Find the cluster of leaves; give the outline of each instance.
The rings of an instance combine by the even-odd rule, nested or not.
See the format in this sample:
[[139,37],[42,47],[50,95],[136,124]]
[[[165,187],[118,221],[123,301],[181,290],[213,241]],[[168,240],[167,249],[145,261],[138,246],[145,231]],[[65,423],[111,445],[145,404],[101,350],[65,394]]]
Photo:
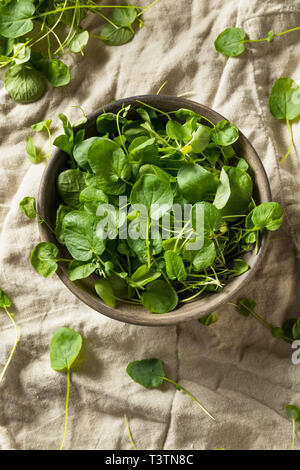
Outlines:
[[[131,40],[135,33],[136,24],[143,25],[141,15],[159,0],[157,0],[143,10],[126,3],[119,6],[98,5],[92,0],[13,0],[0,3],[0,68],[9,67],[5,76],[5,86],[8,93],[18,103],[29,103],[38,100],[44,93],[46,89],[46,80],[54,87],[66,86],[70,81],[70,72],[68,66],[61,60],[61,56],[67,52],[82,54],[89,41],[91,34],[80,25],[88,13],[96,14],[106,21],[105,25],[101,29],[99,35],[92,35],[110,46],[116,46],[124,44]],[[112,9],[111,18],[107,17],[103,12],[108,8]],[[43,50],[47,50],[46,55]]]
[[256,302],[252,299],[244,298],[239,301],[237,305],[233,304],[237,309],[240,314],[246,317],[251,316],[257,320],[272,333],[273,337],[280,338],[289,343],[291,343],[295,340],[300,340],[300,317],[296,318],[290,318],[284,321],[283,325],[281,327],[272,325],[268,322],[260,315],[255,311],[256,306]]
[[[114,308],[117,300],[143,306],[153,313],[165,313],[175,309],[178,303],[189,302],[206,292],[219,292],[231,276],[239,276],[250,268],[242,256],[248,251],[259,248],[260,234],[263,229],[274,231],[280,227],[283,216],[281,206],[275,202],[256,205],[252,197],[253,182],[247,162],[237,155],[232,145],[239,137],[238,129],[228,120],[206,126],[206,118],[186,109],[176,110],[174,119],[171,113],[164,113],[143,104],[137,109],[123,108],[116,114],[103,112],[97,119],[98,135],[85,139],[85,129],[76,131],[65,116],[60,115],[65,132],[53,142],[70,156],[70,168],[59,175],[57,185],[61,200],[57,212],[55,234],[59,243],[66,246],[73,260],[69,260],[69,278],[73,281],[85,278],[95,272],[99,277],[94,287],[100,298]],[[32,266],[44,277],[49,277],[56,271],[60,258],[58,249],[54,244],[42,242],[36,246],[31,255]],[[170,233],[163,237],[160,231],[154,239],[150,234],[153,221],[162,227],[162,218],[175,203],[181,205],[190,204],[192,209],[184,226],[179,232],[175,211],[170,213],[171,221]],[[147,229],[144,237],[119,236],[128,221],[137,234],[146,223]],[[102,234],[97,231],[98,223],[105,217],[109,217],[111,233]],[[127,196],[131,205],[130,210],[118,207],[120,195]],[[203,233],[198,232],[197,221],[199,212],[203,216],[204,224]],[[202,240],[202,248],[192,250],[191,243]],[[139,211],[141,203],[148,212],[142,215]],[[97,215],[100,206],[105,207],[105,214]]]
[[12,359],[15,352],[16,348],[19,338],[18,328],[14,319],[14,315],[7,310],[11,307],[12,303],[11,299],[8,296],[0,287],[0,309],[3,309],[6,313],[13,325],[15,330],[15,342],[8,359],[7,360],[0,374],[0,384],[3,379],[7,369]]
[[246,49],[245,44],[248,43],[252,43],[265,42],[272,43],[276,37],[280,37],[281,36],[300,29],[300,27],[295,28],[275,34],[274,30],[269,30],[267,37],[260,39],[249,39],[246,32],[242,28],[236,27],[228,28],[221,32],[217,38],[215,42],[215,47],[218,52],[230,57],[235,57],[239,56],[244,53]]

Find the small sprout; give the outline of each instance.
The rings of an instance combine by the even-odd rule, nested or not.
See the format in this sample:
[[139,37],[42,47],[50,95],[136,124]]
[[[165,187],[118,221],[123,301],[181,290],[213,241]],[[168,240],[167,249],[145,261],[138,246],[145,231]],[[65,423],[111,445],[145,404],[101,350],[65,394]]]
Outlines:
[[4,309],[4,310],[8,316],[12,323],[15,329],[15,342],[8,359],[0,375],[0,384],[3,379],[7,369],[12,359],[15,352],[16,348],[19,338],[18,328],[12,314],[8,311],[8,308],[10,308],[12,304],[11,299],[5,293],[1,288],[0,290],[0,308]]
[[296,405],[288,404],[285,408],[289,416],[291,417],[292,421],[292,448],[294,451],[295,435],[295,423],[299,421],[300,421],[300,410]]
[[153,359],[134,361],[128,364],[126,371],[127,373],[133,380],[146,388],[157,388],[161,386],[164,381],[168,382],[174,385],[178,389],[176,390],[181,390],[191,398],[210,418],[214,420],[213,416],[207,411],[191,393],[179,384],[172,380],[166,377],[162,361],[158,359],[153,358]]
[[124,418],[126,427],[129,437],[131,443],[134,450],[138,450],[137,449],[135,445],[134,440],[133,440],[131,432],[128,421],[126,414],[125,413]]
[[80,334],[69,328],[64,327],[57,330],[53,336],[50,345],[50,358],[51,368],[59,372],[67,372],[67,386],[65,412],[65,424],[64,433],[60,449],[61,450],[63,449],[67,433],[68,421],[69,394],[70,392],[70,378],[71,368],[80,353],[82,346],[82,338]]
[[202,324],[206,326],[209,326],[213,324],[218,321],[218,316],[217,312],[212,312],[212,313],[205,316],[199,319],[198,321]]

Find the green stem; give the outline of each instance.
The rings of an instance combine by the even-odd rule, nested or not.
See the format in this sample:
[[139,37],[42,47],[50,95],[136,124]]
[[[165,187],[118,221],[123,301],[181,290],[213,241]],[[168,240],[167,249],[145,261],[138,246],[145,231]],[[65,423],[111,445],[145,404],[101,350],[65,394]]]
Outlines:
[[292,423],[293,423],[292,432],[292,450],[294,450],[295,436],[295,421],[293,418]]
[[[274,37],[278,37],[288,33],[293,32],[297,30],[300,30],[300,27],[296,27],[276,34],[274,34]],[[247,39],[242,42],[246,43],[250,43],[261,42],[268,41],[269,40],[268,36],[267,38],[257,39],[252,40],[248,39],[247,41]]]
[[134,450],[138,450],[137,449],[133,440],[130,429],[126,414],[124,416],[125,422],[129,437],[130,440],[133,448]]
[[284,162],[288,156],[294,143],[292,130],[290,124],[290,122],[288,118],[286,118],[286,122],[288,129],[290,137],[290,144],[287,152],[284,157],[280,160],[280,162]]
[[11,361],[13,356],[16,349],[17,344],[19,340],[19,337],[18,328],[13,318],[13,315],[10,314],[6,307],[3,307],[14,326],[16,334],[15,335],[15,342],[9,357],[4,367],[0,376],[0,384],[3,379],[7,369]]
[[[243,304],[243,307],[257,320],[261,323],[268,329],[271,331],[273,330],[273,327],[265,320],[258,314],[253,310],[248,307],[246,306],[248,305]],[[229,302],[227,303],[234,306],[237,308],[239,306],[233,303]]]
[[[33,20],[41,18],[45,16],[48,16],[55,13],[63,12],[67,10],[72,10],[76,8],[76,5],[72,6],[60,8],[42,13],[38,15],[33,16],[27,19]],[[95,5],[84,5],[78,5],[77,8],[80,9],[84,8],[89,9],[94,9],[111,8],[118,8],[121,6],[119,5],[103,5],[99,6]],[[122,8],[127,8],[131,9],[133,8],[137,9],[141,9],[141,6],[127,5],[122,5]]]
[[[137,17],[141,16],[143,14],[155,5],[159,0],[156,0],[154,1],[147,7],[138,14]],[[139,8],[141,8],[140,6]]]
[[147,249],[148,267],[149,270],[151,266],[151,256],[150,249],[149,236],[150,224],[149,215],[147,220],[146,237],[146,241],[145,239]]
[[63,439],[61,445],[60,450],[64,450],[63,449],[65,442],[67,432],[68,422],[68,408],[69,402],[70,384],[70,370],[68,367],[67,374],[67,391],[66,395],[65,414],[65,423]]
[[216,420],[215,419],[208,411],[203,405],[201,405],[199,401],[187,390],[179,384],[172,380],[166,377],[159,377],[162,379],[176,386],[176,388],[180,389],[181,390],[193,400],[212,420]]

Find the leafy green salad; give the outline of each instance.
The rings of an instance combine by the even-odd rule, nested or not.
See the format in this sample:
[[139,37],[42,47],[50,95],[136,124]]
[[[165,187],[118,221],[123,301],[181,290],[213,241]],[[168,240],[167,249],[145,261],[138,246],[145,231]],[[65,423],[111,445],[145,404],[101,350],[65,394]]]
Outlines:
[[[38,244],[31,253],[31,262],[37,272],[46,277],[53,275],[60,261],[68,263],[68,275],[72,282],[95,274],[95,291],[108,306],[115,307],[118,301],[143,306],[152,313],[161,314],[172,311],[179,305],[195,300],[208,293],[218,293],[231,278],[245,273],[250,268],[244,258],[247,252],[258,252],[262,230],[276,231],[282,223],[283,215],[281,206],[275,201],[257,205],[253,197],[253,173],[246,160],[236,153],[233,145],[239,138],[239,130],[229,121],[220,121],[215,125],[205,117],[185,108],[167,113],[137,101],[137,108],[123,106],[117,114],[103,111],[97,118],[97,135],[87,138],[85,129],[73,128],[66,116],[60,115],[65,133],[55,139],[54,144],[68,154],[69,168],[59,174],[57,181],[59,198],[54,232],[58,242],[66,247],[72,259],[62,258],[56,245],[44,242]],[[22,210],[32,218],[39,216],[40,222],[46,222],[36,211],[34,198],[25,198],[21,205]]]

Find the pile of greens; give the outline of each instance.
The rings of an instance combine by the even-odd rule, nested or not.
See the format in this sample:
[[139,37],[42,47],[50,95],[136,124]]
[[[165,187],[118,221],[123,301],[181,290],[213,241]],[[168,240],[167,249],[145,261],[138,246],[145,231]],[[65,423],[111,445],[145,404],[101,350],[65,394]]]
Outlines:
[[[261,231],[265,229],[275,231],[281,226],[283,215],[281,206],[277,202],[265,203],[257,206],[252,196],[253,188],[252,172],[245,160],[237,155],[232,145],[239,139],[238,129],[229,121],[222,121],[215,125],[206,118],[188,109],[180,109],[172,113],[165,113],[139,101],[138,108],[124,107],[116,114],[103,112],[97,119],[98,136],[85,138],[85,129],[76,130],[72,127],[66,116],[60,115],[65,132],[53,142],[68,154],[70,167],[58,176],[57,185],[60,198],[54,232],[59,244],[65,245],[72,259],[61,258],[57,247],[51,243],[40,242],[31,253],[31,262],[37,272],[47,278],[57,270],[59,261],[69,262],[68,273],[70,280],[75,281],[97,273],[95,289],[100,299],[113,308],[118,300],[135,305],[142,305],[152,313],[164,313],[174,310],[178,304],[189,302],[208,292],[219,292],[230,278],[244,273],[250,268],[242,256],[247,252],[259,249]],[[22,211],[32,219],[37,216],[34,198],[25,198],[21,204]],[[171,208],[174,204],[191,209],[182,222]],[[109,220],[110,233],[97,230],[98,222]],[[170,228],[168,234],[160,232],[167,213],[170,217]],[[202,214],[204,226],[200,234],[196,223],[198,214]],[[154,223],[160,231],[155,237],[150,237]],[[201,238],[200,249],[190,249]],[[140,203],[146,208],[146,214],[139,211]],[[126,201],[120,205],[119,195]],[[182,229],[178,231],[178,222],[182,223]],[[131,230],[139,234],[134,237]],[[105,208],[99,215],[99,208]],[[141,234],[146,224],[145,233]],[[126,224],[128,228],[124,236]]]
[[[61,56],[68,52],[82,54],[89,41],[90,36],[96,37],[109,46],[117,46],[129,42],[134,36],[137,27],[143,27],[141,15],[159,1],[156,0],[144,9],[125,3],[120,6],[112,5],[99,5],[92,0],[12,0],[0,2],[0,68],[9,67],[5,76],[5,86],[8,93],[18,103],[28,103],[36,101],[44,94],[46,87],[46,80],[54,87],[66,86],[70,81],[70,74],[68,66],[61,60]],[[98,34],[92,34],[82,26],[82,22],[89,13],[97,15],[106,22]],[[109,18],[105,13],[108,9],[113,10]]]

